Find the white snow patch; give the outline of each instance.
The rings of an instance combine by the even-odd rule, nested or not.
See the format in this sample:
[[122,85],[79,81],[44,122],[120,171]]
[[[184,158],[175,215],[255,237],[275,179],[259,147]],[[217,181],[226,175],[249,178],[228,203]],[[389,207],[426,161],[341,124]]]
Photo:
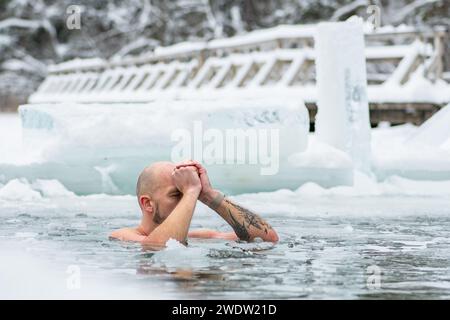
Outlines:
[[15,179],[11,180],[3,186],[0,185],[0,199],[5,200],[14,200],[29,201],[40,200],[43,198],[50,198],[73,197],[76,195],[72,192],[68,191],[58,180],[44,180],[38,179],[32,183],[30,183],[25,179],[21,179]]
[[38,191],[43,195],[41,196],[49,198],[62,197],[74,197],[75,195],[74,193],[66,189],[63,184],[59,182],[60,181],[54,179],[50,180],[46,180],[38,179],[36,181],[31,184],[31,186],[34,190]]
[[7,200],[18,200],[27,201],[36,200],[40,200],[42,197],[40,193],[32,189],[30,185],[26,181],[15,179],[10,181],[4,186],[0,190],[0,199]]
[[308,140],[308,145],[305,151],[290,156],[288,160],[293,166],[298,167],[323,168],[335,168],[350,169],[354,166],[352,160],[347,153],[331,146],[318,140],[314,134],[310,134]]

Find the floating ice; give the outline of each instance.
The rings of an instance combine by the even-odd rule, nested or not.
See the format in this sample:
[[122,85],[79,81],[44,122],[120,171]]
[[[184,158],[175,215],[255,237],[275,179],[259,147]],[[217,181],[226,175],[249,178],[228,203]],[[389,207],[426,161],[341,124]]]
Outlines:
[[171,238],[166,242],[166,250],[184,249],[186,248],[185,246],[175,239]]
[[208,253],[208,249],[203,247],[196,247],[190,246],[186,247],[174,239],[169,239],[166,244],[166,248],[160,251],[155,252],[151,259],[152,266],[166,268],[170,271],[174,271],[178,269],[201,268],[205,268],[210,266],[212,263],[205,258]]

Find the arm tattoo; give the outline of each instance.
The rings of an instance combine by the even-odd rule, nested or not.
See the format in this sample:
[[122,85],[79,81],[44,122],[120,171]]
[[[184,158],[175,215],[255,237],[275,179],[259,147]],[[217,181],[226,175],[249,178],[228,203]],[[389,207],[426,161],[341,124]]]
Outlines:
[[245,226],[245,221],[243,221],[242,225],[235,219],[229,208],[227,208],[227,211],[230,217],[231,221],[231,225],[236,234],[240,240],[248,241],[250,240],[250,236],[248,231],[246,227]]
[[[224,199],[228,206],[227,211],[230,216],[232,226],[237,236],[242,240],[248,241],[250,239],[250,235],[248,231],[248,227],[252,226],[262,231],[267,235],[271,227],[261,218],[247,209],[235,204],[228,199]],[[235,214],[234,216],[230,209],[230,206],[235,209]],[[237,217],[242,218],[242,224],[238,221]]]

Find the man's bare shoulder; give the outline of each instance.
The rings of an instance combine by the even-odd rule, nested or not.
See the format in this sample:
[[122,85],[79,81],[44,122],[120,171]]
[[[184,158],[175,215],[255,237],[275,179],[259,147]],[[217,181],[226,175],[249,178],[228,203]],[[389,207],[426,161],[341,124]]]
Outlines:
[[137,229],[138,228],[123,228],[114,231],[109,235],[110,239],[115,239],[123,241],[129,241],[140,242],[144,241],[145,237],[145,236],[140,233]]

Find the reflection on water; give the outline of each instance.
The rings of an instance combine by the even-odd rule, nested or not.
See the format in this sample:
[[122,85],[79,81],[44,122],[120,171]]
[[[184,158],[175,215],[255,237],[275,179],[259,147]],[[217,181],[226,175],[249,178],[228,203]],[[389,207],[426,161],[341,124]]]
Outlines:
[[[152,298],[163,293],[182,298],[305,298],[309,299],[322,298],[376,299],[383,298],[450,298],[450,218],[444,215],[435,217],[417,216],[395,218],[385,217],[296,217],[280,215],[270,219],[280,235],[281,241],[275,246],[269,243],[241,243],[217,240],[190,239],[188,248],[173,246],[160,251],[134,244],[108,240],[107,235],[113,229],[136,223],[135,216],[121,218],[101,217],[91,217],[87,214],[74,215],[70,217],[44,217],[21,213],[3,220],[0,226],[0,240],[4,243],[13,243],[19,248],[25,248],[29,254],[60,266],[77,265],[92,278],[101,277],[120,282],[128,287],[145,290],[149,284],[157,284],[159,292],[152,288]],[[370,288],[369,277],[373,274],[367,270],[371,265],[380,269],[380,289]],[[197,226],[208,225],[206,216],[196,220]]]

